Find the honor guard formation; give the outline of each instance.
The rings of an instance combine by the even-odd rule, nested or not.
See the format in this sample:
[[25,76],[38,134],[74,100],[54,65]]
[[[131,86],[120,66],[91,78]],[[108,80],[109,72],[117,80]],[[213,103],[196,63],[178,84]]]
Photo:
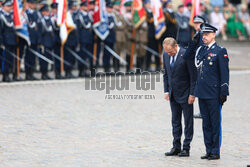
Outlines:
[[[221,36],[223,40],[227,40],[229,36],[234,36],[241,40],[246,40],[250,30],[249,15],[247,5],[240,5],[236,4],[237,8],[227,0],[223,5],[215,2],[207,3],[203,2],[200,4],[200,15],[195,20],[192,11],[194,7],[191,3],[185,0],[178,2],[168,0],[160,1],[160,4],[152,4],[150,0],[137,1],[127,0],[119,1],[103,0],[99,1],[89,0],[75,1],[71,0],[63,7],[56,1],[52,1],[50,5],[46,0],[16,0],[0,0],[0,69],[2,76],[2,82],[8,82],[26,80],[70,79],[70,78],[95,76],[97,71],[101,71],[110,74],[120,71],[125,72],[140,72],[145,71],[152,72],[161,70],[163,66],[162,57],[163,50],[162,45],[163,40],[167,37],[173,37],[181,47],[187,48],[192,39],[192,36],[198,31],[199,23],[206,22],[217,28],[216,36]],[[209,65],[212,66],[214,62],[214,56],[210,55],[207,60]],[[59,21],[67,18],[67,22],[65,27]],[[60,15],[60,9],[67,10],[65,14]],[[186,52],[193,52],[190,49]],[[20,73],[25,73],[25,75],[20,75]],[[72,20],[68,22],[69,17]],[[66,39],[65,36],[64,29],[66,33]]]

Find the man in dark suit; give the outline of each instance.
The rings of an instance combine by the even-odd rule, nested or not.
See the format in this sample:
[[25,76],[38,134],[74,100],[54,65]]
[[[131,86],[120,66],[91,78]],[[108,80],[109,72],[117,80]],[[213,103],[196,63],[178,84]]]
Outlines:
[[[170,156],[177,155],[181,157],[185,156],[189,156],[190,144],[192,140],[193,136],[193,103],[195,99],[194,95],[194,91],[196,79],[196,71],[195,66],[193,61],[185,61],[182,56],[185,54],[185,49],[178,46],[176,40],[172,38],[166,38],[163,42],[163,47],[165,52],[163,57],[164,65],[164,91],[166,100],[170,101],[170,103],[172,114],[172,124],[173,132],[172,130],[173,138],[173,147],[170,152],[165,153],[166,156]],[[181,121],[182,115],[182,111],[184,116],[185,130],[184,129],[185,138],[183,144],[183,150],[181,150],[181,144],[182,126]]]

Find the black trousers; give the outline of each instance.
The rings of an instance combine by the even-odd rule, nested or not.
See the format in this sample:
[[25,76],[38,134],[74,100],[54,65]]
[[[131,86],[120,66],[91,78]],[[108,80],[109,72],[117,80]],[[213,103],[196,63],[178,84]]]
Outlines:
[[[32,73],[34,71],[35,67],[35,63],[36,57],[29,49],[29,47],[28,47],[26,52],[25,61],[25,72],[28,73]],[[38,52],[38,46],[33,44],[31,44],[30,48]]]
[[193,105],[191,105],[187,103],[180,103],[176,102],[176,101],[173,96],[172,96],[170,100],[170,104],[172,113],[172,134],[174,139],[173,140],[173,146],[176,148],[181,149],[181,143],[182,129],[182,125],[181,121],[182,117],[182,112],[184,116],[184,121],[185,127],[184,132],[185,138],[183,144],[183,149],[190,149],[190,144],[192,140],[193,136]]
[[[159,41],[154,38],[150,39],[148,39],[148,41],[147,45],[150,49],[154,50],[154,51],[159,53],[159,48],[158,48],[159,46],[158,45]],[[150,66],[152,62],[151,57],[152,57],[152,53],[149,51],[147,51],[146,56],[146,69],[147,71],[150,70]],[[159,71],[160,69],[160,57],[153,55],[155,56],[155,60],[156,70]]]
[[199,106],[202,117],[202,125],[203,129],[204,141],[206,148],[206,152],[209,153],[216,154],[220,154],[220,150],[222,137],[221,132],[221,111],[222,107],[219,103],[219,98],[211,99],[203,99],[199,98]]

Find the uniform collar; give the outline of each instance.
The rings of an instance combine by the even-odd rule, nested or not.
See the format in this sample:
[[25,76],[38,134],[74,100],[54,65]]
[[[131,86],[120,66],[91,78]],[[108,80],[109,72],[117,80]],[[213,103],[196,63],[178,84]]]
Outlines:
[[87,11],[81,10],[81,12],[83,15],[87,15],[89,13],[85,12]]
[[215,41],[213,42],[208,45],[208,49],[210,49],[216,42]]
[[28,11],[29,13],[33,14],[34,10],[29,8]]

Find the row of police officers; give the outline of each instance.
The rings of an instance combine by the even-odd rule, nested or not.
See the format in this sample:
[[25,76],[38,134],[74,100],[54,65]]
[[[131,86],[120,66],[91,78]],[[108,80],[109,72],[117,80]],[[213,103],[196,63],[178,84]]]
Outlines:
[[[132,1],[126,1],[124,4],[124,11],[121,13],[121,1],[112,2],[107,0],[106,6],[106,10],[109,33],[105,40],[101,40],[95,33],[93,29],[93,17],[95,1],[91,0],[89,5],[87,1],[83,1],[79,4],[75,1],[69,1],[68,8],[76,27],[68,36],[67,40],[63,46],[60,37],[60,30],[57,24],[57,3],[51,3],[50,8],[45,0],[40,0],[38,4],[36,0],[27,0],[24,6],[25,10],[25,18],[28,25],[29,36],[31,44],[27,44],[24,39],[17,36],[13,22],[13,4],[12,0],[0,0],[0,43],[1,47],[0,54],[0,64],[4,82],[16,81],[20,80],[19,71],[20,61],[24,59],[25,77],[26,80],[39,80],[34,76],[34,72],[37,71],[37,64],[39,64],[42,80],[52,79],[48,74],[48,70],[53,68],[56,79],[69,78],[77,77],[72,74],[73,67],[77,66],[79,77],[88,77],[90,73],[94,75],[96,67],[99,67],[101,61],[105,72],[110,72],[112,65],[115,72],[120,71],[120,62],[119,58],[115,57],[114,52],[118,55],[125,55],[125,59],[127,63],[126,70],[128,72],[132,70],[132,65],[131,56],[136,54],[136,67],[142,70],[151,71],[151,65],[153,60],[155,61],[156,71],[160,71],[161,59],[160,61],[161,45],[161,39],[172,34],[165,33],[159,41],[155,37],[155,30],[153,12],[151,8],[150,1],[145,1],[144,5],[146,13],[146,18],[140,26],[135,30],[132,19]],[[62,64],[65,71],[65,76],[62,75]],[[166,20],[169,20],[169,16],[166,12]],[[49,67],[51,60],[54,65]],[[133,46],[134,43],[134,52],[131,52]],[[60,58],[63,53],[63,59]],[[134,29],[135,35],[132,34]],[[100,59],[102,54],[102,62]],[[9,75],[12,74],[12,79]]]

